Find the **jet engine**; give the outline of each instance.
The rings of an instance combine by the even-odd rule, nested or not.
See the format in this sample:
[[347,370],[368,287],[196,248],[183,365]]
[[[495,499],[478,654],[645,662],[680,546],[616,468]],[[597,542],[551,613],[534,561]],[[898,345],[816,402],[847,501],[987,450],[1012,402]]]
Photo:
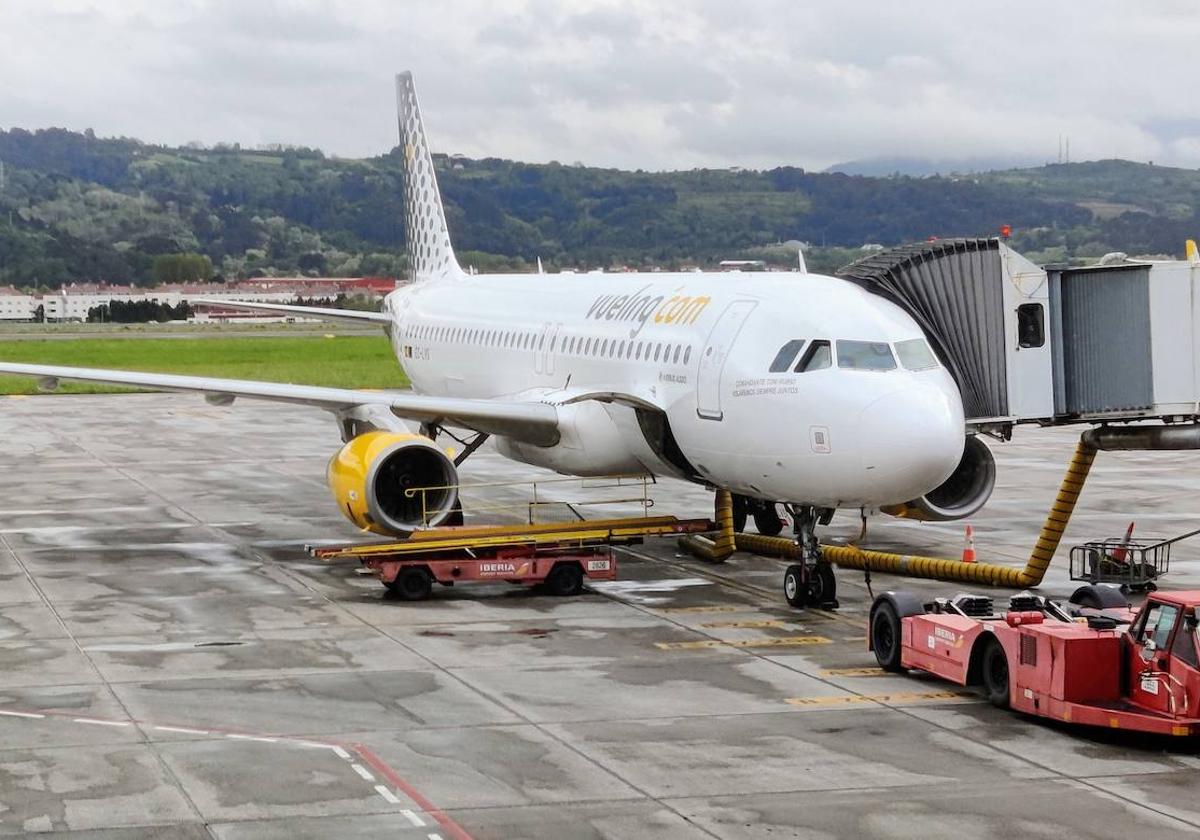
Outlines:
[[995,461],[990,450],[977,435],[967,435],[962,458],[952,474],[941,485],[922,496],[903,504],[883,507],[882,511],[894,516],[925,521],[945,521],[965,518],[975,513],[986,503],[992,492],[996,479]]
[[405,536],[421,526],[441,524],[456,510],[458,500],[456,468],[451,458],[432,441],[420,435],[373,430],[356,436],[343,446],[330,461],[327,470],[327,478],[332,494],[342,513],[358,527],[379,534],[390,536]]

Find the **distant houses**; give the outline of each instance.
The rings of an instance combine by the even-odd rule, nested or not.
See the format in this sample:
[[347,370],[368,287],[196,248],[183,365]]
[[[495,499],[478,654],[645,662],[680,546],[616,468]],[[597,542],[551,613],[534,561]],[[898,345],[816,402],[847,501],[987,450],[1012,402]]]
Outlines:
[[[90,310],[113,303],[156,302],[170,307],[203,299],[221,298],[246,302],[289,303],[298,300],[332,300],[342,296],[377,300],[398,286],[396,279],[376,277],[344,278],[259,278],[227,284],[202,283],[192,284],[169,284],[151,288],[89,283],[64,285],[56,292],[34,293],[9,287],[0,287],[0,322],[35,321],[87,321]],[[286,317],[215,307],[206,307],[191,315],[189,320],[203,322],[234,320],[281,321]]]

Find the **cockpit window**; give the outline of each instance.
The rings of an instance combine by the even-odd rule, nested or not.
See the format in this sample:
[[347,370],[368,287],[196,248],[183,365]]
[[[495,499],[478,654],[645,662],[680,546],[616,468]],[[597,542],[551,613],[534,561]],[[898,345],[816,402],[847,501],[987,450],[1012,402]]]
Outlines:
[[889,344],[885,342],[837,340],[838,368],[849,369],[881,371],[896,369],[896,362]]
[[780,349],[769,367],[769,372],[774,373],[779,373],[786,372],[791,367],[805,341],[798,339],[793,339],[784,344]]
[[808,348],[797,365],[794,372],[806,372],[829,368],[832,363],[832,355],[830,342],[826,340],[817,340],[810,343]]
[[936,358],[924,339],[918,338],[897,342],[895,348],[901,364],[906,370],[917,371],[936,368],[938,363]]

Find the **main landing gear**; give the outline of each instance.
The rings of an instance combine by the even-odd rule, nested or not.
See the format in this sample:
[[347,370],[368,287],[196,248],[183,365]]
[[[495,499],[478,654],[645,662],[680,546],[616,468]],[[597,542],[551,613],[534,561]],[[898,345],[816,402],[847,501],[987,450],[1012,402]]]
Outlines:
[[732,493],[732,502],[734,523],[734,530],[739,533],[744,532],[748,519],[752,518],[758,532],[765,536],[776,536],[781,533],[785,522],[779,516],[776,503],[748,497]]
[[784,595],[790,606],[797,607],[814,606],[824,609],[835,609],[839,606],[836,596],[836,578],[830,563],[822,559],[815,531],[817,524],[826,525],[831,521],[834,510],[802,505],[787,505],[794,522],[795,538],[800,551],[801,562],[787,566],[784,577]]

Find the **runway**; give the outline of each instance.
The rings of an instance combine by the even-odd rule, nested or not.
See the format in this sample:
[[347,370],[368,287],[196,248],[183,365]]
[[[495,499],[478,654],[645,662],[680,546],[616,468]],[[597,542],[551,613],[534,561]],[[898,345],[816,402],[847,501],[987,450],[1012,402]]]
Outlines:
[[[864,644],[868,592],[861,573],[839,572],[841,610],[799,612],[786,607],[780,591],[783,561],[743,554],[715,567],[681,556],[669,540],[621,552],[620,580],[559,600],[500,584],[437,589],[428,603],[401,603],[350,565],[325,565],[305,554],[305,543],[354,540],[360,535],[335,510],[324,483],[325,463],[339,444],[335,422],[320,410],[260,403],[215,407],[187,394],[0,398],[0,835],[39,832],[70,838],[515,838],[812,838],[1171,837],[1200,832],[1200,754],[1185,744],[1054,726],[994,709],[970,694],[928,678],[881,676]],[[1042,592],[1068,595],[1065,546],[1093,537],[1119,536],[1132,518],[1140,534],[1170,536],[1199,526],[1197,456],[1179,453],[1101,453]],[[980,559],[1023,566],[1079,431],[1030,429],[993,448],[998,462],[998,489],[974,523]],[[962,550],[962,523],[926,525],[872,518],[864,546],[956,558]],[[664,481],[653,488],[656,514],[709,515],[712,496],[701,488]],[[464,482],[489,483],[545,475],[483,449],[464,465]],[[1163,588],[1200,587],[1199,543],[1180,545]],[[873,576],[872,586],[952,595],[962,586]],[[469,513],[516,493],[484,487],[466,494]],[[857,535],[857,518],[840,514],[827,536]]]

